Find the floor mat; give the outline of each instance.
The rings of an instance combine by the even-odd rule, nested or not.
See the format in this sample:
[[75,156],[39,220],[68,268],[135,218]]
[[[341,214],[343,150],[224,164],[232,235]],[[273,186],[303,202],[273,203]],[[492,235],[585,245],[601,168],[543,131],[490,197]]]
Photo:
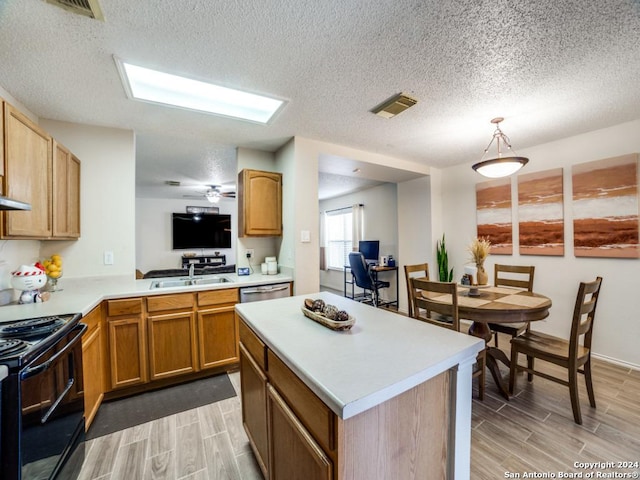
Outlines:
[[222,374],[150,392],[146,392],[130,397],[103,403],[86,435],[88,440],[148,422],[162,417],[171,415],[232,397],[236,394],[227,374]]

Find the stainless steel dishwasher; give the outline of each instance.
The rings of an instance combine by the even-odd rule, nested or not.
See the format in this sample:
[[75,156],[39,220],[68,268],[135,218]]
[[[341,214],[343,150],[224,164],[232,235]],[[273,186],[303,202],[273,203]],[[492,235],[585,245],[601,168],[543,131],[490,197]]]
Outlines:
[[266,300],[278,298],[290,297],[290,283],[281,283],[279,284],[274,284],[240,288],[240,302],[242,303]]

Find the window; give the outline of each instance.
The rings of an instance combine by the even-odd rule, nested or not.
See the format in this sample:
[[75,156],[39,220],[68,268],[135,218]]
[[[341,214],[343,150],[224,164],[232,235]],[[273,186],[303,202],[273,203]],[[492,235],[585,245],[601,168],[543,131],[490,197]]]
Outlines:
[[352,221],[353,215],[351,207],[326,212],[325,223],[325,230],[328,255],[328,268],[330,268],[342,270],[348,263],[348,254],[353,250],[352,233]]

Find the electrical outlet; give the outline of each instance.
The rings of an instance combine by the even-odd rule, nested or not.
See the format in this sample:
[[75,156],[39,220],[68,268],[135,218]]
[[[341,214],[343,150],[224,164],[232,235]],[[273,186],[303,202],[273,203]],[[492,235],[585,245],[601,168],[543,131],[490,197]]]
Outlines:
[[254,249],[246,249],[246,257],[248,258],[252,258],[254,255]]

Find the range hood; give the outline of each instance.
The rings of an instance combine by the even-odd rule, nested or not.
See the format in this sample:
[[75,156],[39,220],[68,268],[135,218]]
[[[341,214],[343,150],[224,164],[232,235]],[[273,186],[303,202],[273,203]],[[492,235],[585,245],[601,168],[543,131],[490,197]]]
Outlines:
[[8,198],[6,197],[0,196],[0,210],[31,210],[31,206],[30,204]]

